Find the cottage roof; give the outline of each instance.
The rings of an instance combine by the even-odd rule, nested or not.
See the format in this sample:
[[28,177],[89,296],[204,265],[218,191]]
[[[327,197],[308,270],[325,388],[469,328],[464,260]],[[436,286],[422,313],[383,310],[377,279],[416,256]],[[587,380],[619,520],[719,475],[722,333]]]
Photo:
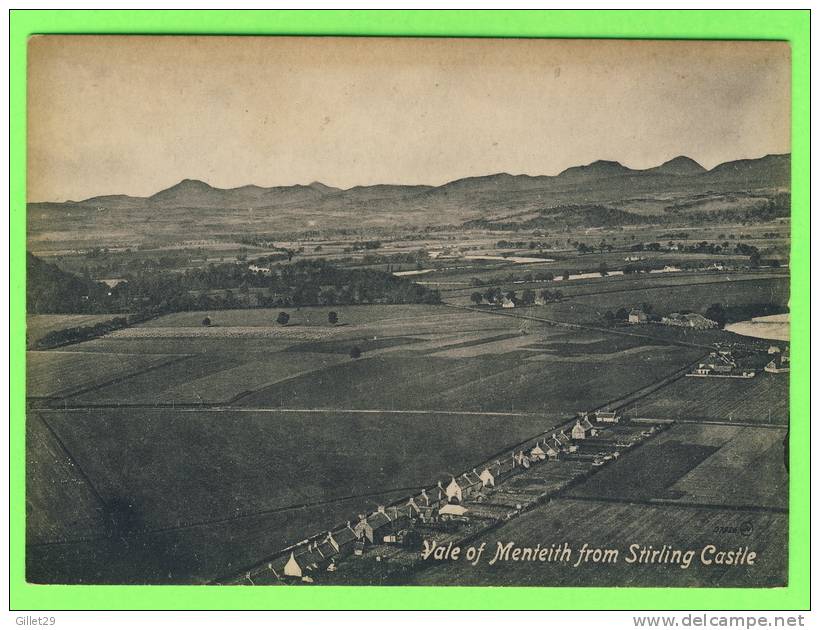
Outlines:
[[594,427],[593,426],[589,420],[588,417],[584,416],[579,422],[580,426],[584,429],[586,430],[590,430]]
[[491,473],[496,476],[510,471],[515,468],[515,462],[512,456],[501,460],[497,460],[490,468]]
[[366,520],[367,524],[374,530],[385,526],[391,522],[390,518],[385,512],[381,511],[377,511],[370,515]]
[[469,511],[468,509],[461,505],[455,504],[447,504],[439,509],[439,514],[441,515],[462,516]]
[[324,540],[320,542],[316,548],[323,558],[327,558],[332,556],[336,554],[337,550],[330,541],[329,537]]
[[545,454],[544,450],[539,446],[541,445],[536,444],[530,452],[531,455],[545,455]]
[[296,561],[295,556],[293,552],[291,552],[290,556],[284,566],[283,571],[286,576],[297,577],[302,577],[302,568],[300,564]]
[[548,440],[548,445],[557,449],[561,449],[563,446],[563,442],[555,435]]
[[331,535],[339,546],[355,541],[358,537],[350,525],[349,524],[338,530],[331,532]]

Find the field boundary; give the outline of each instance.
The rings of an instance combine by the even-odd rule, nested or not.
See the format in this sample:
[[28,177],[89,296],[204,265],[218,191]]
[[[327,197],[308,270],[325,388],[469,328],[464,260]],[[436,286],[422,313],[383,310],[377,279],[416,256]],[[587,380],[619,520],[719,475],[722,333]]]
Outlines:
[[602,333],[619,335],[643,339],[649,339],[657,342],[661,345],[665,345],[713,350],[713,345],[691,343],[677,340],[666,339],[638,333],[628,332],[623,330],[599,327],[556,320],[530,315],[525,315],[518,313],[510,313],[497,309],[490,310],[461,305],[446,303],[447,307],[499,316],[516,318],[545,323],[554,326],[567,328],[575,330],[587,330]]
[[743,505],[724,505],[711,503],[689,502],[680,502],[662,499],[631,499],[601,496],[582,496],[562,493],[555,498],[589,502],[612,503],[658,507],[678,507],[694,509],[705,509],[750,512],[788,514],[790,509],[773,506]]

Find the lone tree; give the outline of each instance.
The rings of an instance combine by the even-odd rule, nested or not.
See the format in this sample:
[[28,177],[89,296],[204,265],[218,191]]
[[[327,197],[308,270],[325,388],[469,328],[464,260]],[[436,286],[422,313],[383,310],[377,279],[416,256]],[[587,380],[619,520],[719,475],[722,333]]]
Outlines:
[[620,307],[615,313],[615,319],[622,321],[626,321],[629,315],[629,311],[624,307]]
[[570,274],[569,270],[565,270],[563,274],[563,280],[569,280],[571,274]]
[[473,292],[470,297],[471,301],[477,305],[481,304],[483,300],[483,295],[479,292]]
[[599,266],[598,270],[601,276],[603,277],[608,275],[608,267],[606,263],[607,262],[601,262]]
[[605,321],[607,326],[614,326],[616,320],[616,316],[610,309],[604,313],[603,317]]
[[276,320],[278,324],[285,326],[289,321],[290,317],[288,313],[283,311],[278,313],[278,315]]
[[361,349],[357,346],[355,346],[351,348],[350,353],[350,357],[354,359],[357,359],[361,357],[362,353]]
[[210,318],[206,316],[202,321],[202,326],[211,326],[212,323]]
[[336,312],[331,310],[328,314],[328,321],[331,325],[335,325],[338,321],[338,316]]

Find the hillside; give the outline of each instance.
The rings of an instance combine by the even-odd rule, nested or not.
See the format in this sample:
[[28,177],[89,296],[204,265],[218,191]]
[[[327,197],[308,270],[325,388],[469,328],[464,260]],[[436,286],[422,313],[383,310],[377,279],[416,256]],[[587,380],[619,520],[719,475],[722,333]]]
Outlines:
[[94,313],[107,312],[108,307],[104,304],[107,291],[104,285],[77,276],[59,269],[56,265],[50,264],[27,252],[26,282],[27,300],[27,314],[46,313]]
[[[654,167],[642,170],[631,169],[615,161],[601,160],[567,169],[556,175],[516,175],[505,173],[459,179],[439,186],[379,184],[342,190],[317,182],[306,185],[267,187],[251,185],[227,189],[216,188],[203,181],[188,179],[144,199],[120,194],[62,203],[28,203],[29,237],[34,242],[48,234],[50,240],[87,240],[96,244],[118,242],[110,235],[119,234],[133,242],[186,238],[207,238],[244,231],[256,231],[321,229],[416,228],[440,225],[455,225],[475,221],[499,220],[529,212],[539,213],[545,208],[588,206],[618,207],[630,212],[623,204],[630,199],[674,198],[677,208],[689,197],[742,194],[770,196],[790,190],[790,155],[769,155],[761,158],[723,163],[708,171],[689,157],[679,156]],[[600,216],[591,214],[588,221],[577,215],[567,218],[567,223],[594,227],[600,223]],[[636,210],[637,221],[628,215],[621,217],[624,223],[648,221],[647,215],[663,216],[663,212]],[[758,220],[743,208],[742,220]],[[732,206],[726,206],[727,215],[731,220]]]

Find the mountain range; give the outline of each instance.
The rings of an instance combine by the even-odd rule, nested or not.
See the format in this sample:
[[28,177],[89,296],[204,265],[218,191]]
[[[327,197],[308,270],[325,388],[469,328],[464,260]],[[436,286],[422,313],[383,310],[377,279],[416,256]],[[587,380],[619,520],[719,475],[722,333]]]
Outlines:
[[556,175],[515,175],[504,173],[458,179],[439,186],[379,184],[342,189],[315,182],[305,185],[266,187],[252,185],[223,189],[189,178],[147,197],[112,195],[94,197],[80,201],[28,203],[28,239],[54,243],[48,247],[79,241],[127,243],[203,238],[239,234],[294,234],[309,230],[369,229],[424,228],[443,225],[511,229],[533,223],[562,225],[562,209],[569,209],[564,225],[591,226],[680,221],[691,215],[696,222],[709,221],[709,212],[720,211],[722,220],[752,221],[772,219],[772,201],[777,197],[778,216],[788,215],[788,193],[790,186],[790,155],[783,154],[723,163],[709,170],[684,155],[648,169],[631,169],[615,161],[601,160],[567,169]]
[[727,162],[708,170],[689,157],[679,156],[655,167],[641,170],[631,169],[615,161],[599,160],[587,165],[571,167],[554,176],[513,175],[502,173],[460,179],[438,186],[416,185],[371,185],[342,189],[315,182],[305,185],[266,187],[251,185],[227,189],[216,188],[200,180],[188,179],[148,197],[117,195],[100,196],[78,201],[66,201],[65,205],[86,206],[102,206],[108,209],[154,208],[159,209],[183,208],[260,209],[301,204],[314,205],[328,202],[357,203],[413,197],[432,198],[485,192],[500,193],[514,193],[537,190],[552,191],[604,183],[617,188],[620,182],[632,182],[632,187],[657,187],[689,188],[707,184],[733,185],[740,188],[775,188],[788,186],[790,155],[781,153],[756,159]]

